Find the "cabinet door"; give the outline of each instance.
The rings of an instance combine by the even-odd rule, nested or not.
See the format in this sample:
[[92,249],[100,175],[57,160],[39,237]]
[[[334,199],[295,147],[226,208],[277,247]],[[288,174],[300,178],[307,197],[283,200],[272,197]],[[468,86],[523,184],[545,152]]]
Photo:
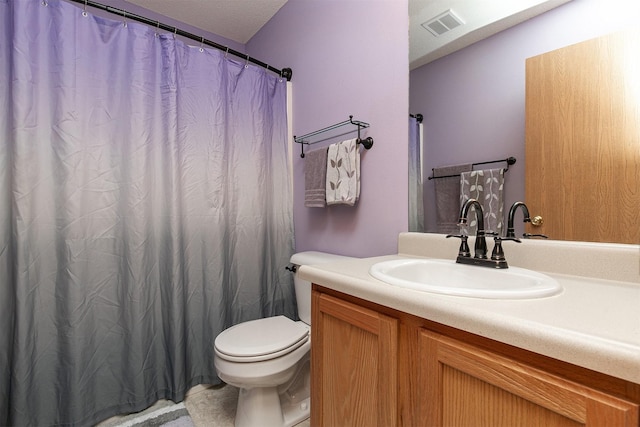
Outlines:
[[430,426],[602,426],[639,426],[638,405],[561,378],[510,359],[423,329],[420,336],[420,380],[424,387],[424,404],[421,408],[421,425]]
[[313,296],[312,325],[312,334],[311,425],[316,426],[393,426],[397,424],[397,359],[398,321],[375,311],[314,291]]

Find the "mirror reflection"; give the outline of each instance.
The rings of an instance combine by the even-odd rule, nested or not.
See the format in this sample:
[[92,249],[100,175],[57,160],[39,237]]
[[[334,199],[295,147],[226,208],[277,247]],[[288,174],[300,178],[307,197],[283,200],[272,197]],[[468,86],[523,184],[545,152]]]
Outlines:
[[[504,222],[510,207],[517,201],[527,202],[525,177],[526,153],[525,105],[527,97],[525,76],[527,59],[604,35],[634,27],[638,13],[621,15],[604,0],[582,0],[568,2],[454,52],[418,66],[413,56],[413,41],[411,46],[412,66],[410,73],[410,113],[423,115],[422,129],[416,124],[410,126],[411,139],[409,162],[411,171],[416,170],[420,176],[410,177],[410,230],[449,233],[438,222],[438,198],[437,187],[443,186],[442,180],[430,179],[435,169],[452,166],[463,167],[488,161],[513,157],[518,160],[503,174],[502,207],[499,213],[503,221],[502,234],[506,232]],[[523,215],[516,213],[515,234],[521,237],[524,232],[536,233],[541,229],[523,224]],[[614,192],[628,191],[637,195],[637,176],[631,176],[626,184],[611,190]],[[507,166],[496,164],[472,166],[473,170],[490,170]],[[538,206],[530,206],[532,218],[540,214]],[[563,239],[564,229],[549,236],[555,239]],[[608,234],[599,241],[622,241],[617,237],[612,237]],[[424,216],[420,219],[418,204],[421,196]],[[560,210],[557,214],[570,218],[572,212]],[[605,206],[609,210],[602,215],[613,217],[612,206]],[[631,134],[632,144],[639,144],[637,134]],[[594,240],[589,237],[581,238],[567,237],[571,240]],[[544,194],[547,189],[538,187],[533,190]],[[454,194],[452,204],[460,206]],[[594,158],[598,156],[597,151],[588,153]],[[413,40],[415,31],[412,25],[411,36]],[[458,179],[456,189],[461,187]]]

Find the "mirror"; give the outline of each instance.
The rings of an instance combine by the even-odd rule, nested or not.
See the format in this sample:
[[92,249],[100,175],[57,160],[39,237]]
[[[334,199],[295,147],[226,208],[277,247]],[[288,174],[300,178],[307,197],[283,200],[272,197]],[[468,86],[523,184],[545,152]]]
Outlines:
[[[602,0],[591,0],[578,2],[570,2],[456,52],[419,67],[410,70],[410,113],[424,114],[424,149],[422,155],[424,194],[425,231],[436,233],[434,180],[428,180],[434,167],[480,162],[514,156],[518,160],[505,175],[504,208],[506,213],[513,202],[525,199],[525,62],[527,58],[603,35],[634,27],[638,16],[631,13],[622,17]],[[523,234],[522,213],[516,215],[517,235]]]

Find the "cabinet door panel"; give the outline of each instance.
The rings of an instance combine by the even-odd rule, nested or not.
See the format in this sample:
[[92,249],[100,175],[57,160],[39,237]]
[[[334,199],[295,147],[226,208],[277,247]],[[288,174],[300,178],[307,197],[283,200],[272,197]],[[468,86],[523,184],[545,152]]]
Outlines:
[[312,426],[392,426],[397,424],[397,336],[398,324],[397,320],[376,312],[314,291],[313,298],[314,308],[312,322],[312,393],[311,410]]
[[574,427],[583,425],[514,394],[475,377],[453,368],[444,365],[442,390],[443,394],[443,401],[450,403],[442,408],[442,425],[449,426],[496,426],[505,425],[505,420],[519,420],[517,426],[538,426],[542,427],[553,426]]
[[425,425],[434,426],[444,425],[451,426],[572,426],[577,425],[638,426],[638,405],[552,375],[510,359],[423,329],[420,335],[420,353],[421,361],[420,380],[425,386],[425,403],[421,410],[421,420]]

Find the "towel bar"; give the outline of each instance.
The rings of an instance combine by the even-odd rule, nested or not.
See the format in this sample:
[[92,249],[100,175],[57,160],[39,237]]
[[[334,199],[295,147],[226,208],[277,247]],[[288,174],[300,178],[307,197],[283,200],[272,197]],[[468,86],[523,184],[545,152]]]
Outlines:
[[294,142],[301,144],[301,157],[305,158],[304,149],[304,145],[311,145],[338,136],[347,134],[354,131],[351,130],[341,134],[329,136],[329,137],[311,142],[307,140],[313,137],[347,125],[352,125],[357,126],[357,144],[362,144],[365,149],[370,149],[373,145],[374,141],[372,137],[368,137],[363,139],[360,138],[360,130],[363,129],[368,128],[371,124],[357,120],[353,120],[353,115],[350,115],[348,120],[334,124],[318,130],[299,136],[294,136]]

